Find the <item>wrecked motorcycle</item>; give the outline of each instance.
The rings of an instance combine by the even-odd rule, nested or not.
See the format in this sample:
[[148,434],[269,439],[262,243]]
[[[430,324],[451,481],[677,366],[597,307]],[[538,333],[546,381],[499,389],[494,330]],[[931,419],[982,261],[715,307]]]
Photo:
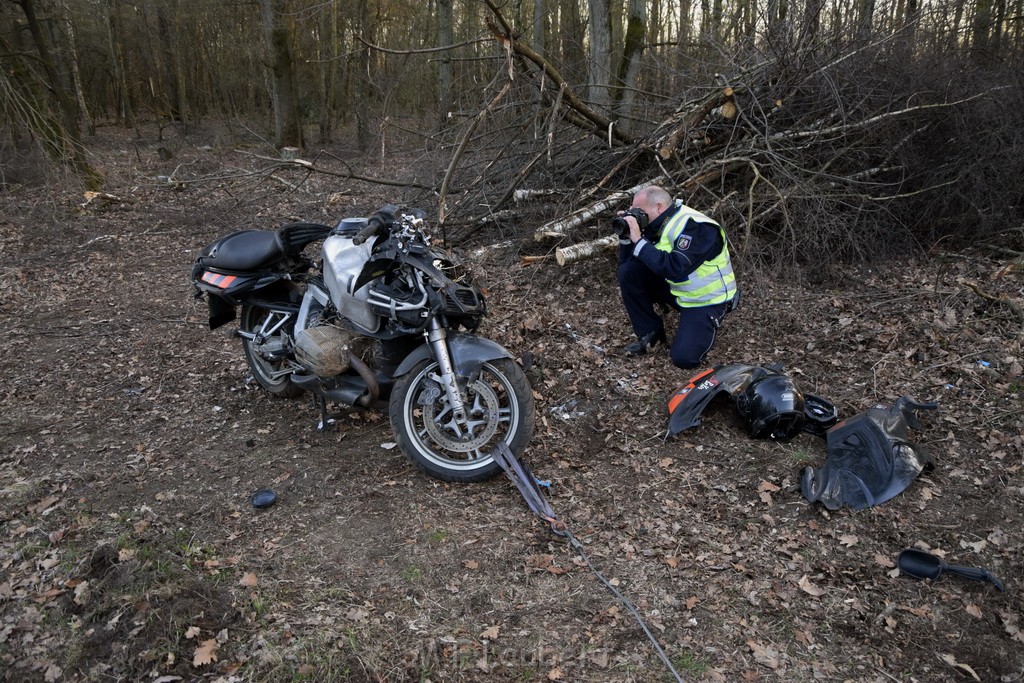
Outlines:
[[[246,230],[223,237],[204,248],[193,265],[192,280],[198,299],[206,294],[212,330],[234,320],[240,306],[238,337],[252,375],[263,388],[279,397],[311,393],[320,409],[321,429],[327,426],[327,401],[346,406],[388,409],[395,438],[404,453],[428,475],[447,481],[482,481],[502,471],[491,454],[500,442],[521,456],[534,428],[534,401],[527,377],[508,351],[495,342],[474,334],[486,312],[484,296],[472,277],[451,255],[431,245],[422,210],[403,211],[389,204],[368,218],[346,218],[333,227],[309,223],[288,224],[275,231]],[[307,245],[323,240],[319,262],[303,254]]]

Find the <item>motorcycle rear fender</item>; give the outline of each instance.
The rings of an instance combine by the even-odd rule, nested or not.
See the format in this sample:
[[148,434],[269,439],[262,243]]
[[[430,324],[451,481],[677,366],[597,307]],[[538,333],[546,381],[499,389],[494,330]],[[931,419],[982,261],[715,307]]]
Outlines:
[[268,274],[231,274],[205,270],[200,270],[195,274],[193,283],[198,294],[206,293],[210,312],[209,324],[211,331],[235,319],[236,315],[235,309],[244,299],[252,298],[246,295],[283,280],[284,276],[278,273]]
[[[479,336],[460,333],[449,332],[447,338],[450,353],[456,370],[459,375],[465,377],[475,376],[480,370],[483,363],[494,360],[514,357],[505,348],[493,341]],[[420,361],[434,358],[429,345],[425,343],[418,347],[403,360],[394,374],[395,379],[407,373]]]
[[210,330],[216,329],[232,321],[236,318],[236,306],[218,295],[211,294],[208,296],[209,316],[209,326]]

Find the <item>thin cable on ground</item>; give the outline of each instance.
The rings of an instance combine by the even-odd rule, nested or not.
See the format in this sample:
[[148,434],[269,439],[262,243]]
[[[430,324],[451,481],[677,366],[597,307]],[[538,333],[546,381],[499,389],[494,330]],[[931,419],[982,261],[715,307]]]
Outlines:
[[585,562],[592,572],[598,579],[632,614],[652,644],[658,656],[670,671],[676,680],[682,683],[683,681],[664,651],[632,602],[604,577],[601,573],[591,562],[580,543],[567,527],[563,532],[569,544]]
[[542,490],[539,482],[526,463],[519,460],[511,451],[505,443],[501,442],[491,453],[494,461],[498,463],[523,497],[528,506],[535,515],[548,523],[555,534],[564,537],[572,548],[577,552],[600,582],[630,611],[652,644],[659,657],[679,683],[683,681],[633,603],[611,584],[591,562],[578,539],[572,534],[565,523],[558,519]]

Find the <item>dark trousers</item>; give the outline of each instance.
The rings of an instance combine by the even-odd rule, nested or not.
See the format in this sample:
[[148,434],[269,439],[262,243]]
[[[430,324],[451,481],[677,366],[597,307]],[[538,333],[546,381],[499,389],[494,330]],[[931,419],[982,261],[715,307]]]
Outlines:
[[678,312],[680,317],[670,354],[673,364],[683,369],[698,367],[714,343],[717,329],[730,306],[729,302],[708,306],[689,308],[679,307],[671,293],[667,282],[653,273],[637,259],[628,259],[618,267],[618,279],[623,302],[635,333],[640,337],[652,332],[664,330],[664,322],[660,314],[655,311],[654,304],[665,304]]

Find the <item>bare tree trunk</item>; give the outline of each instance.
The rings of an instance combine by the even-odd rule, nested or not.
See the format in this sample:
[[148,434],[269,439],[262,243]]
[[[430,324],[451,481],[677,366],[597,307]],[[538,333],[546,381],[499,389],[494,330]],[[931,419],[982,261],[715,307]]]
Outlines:
[[619,237],[616,235],[611,235],[588,242],[580,243],[556,249],[556,261],[559,266],[565,266],[576,261],[590,258],[604,251],[608,251],[619,247]]
[[545,46],[546,44],[545,27],[546,11],[545,0],[533,0],[532,45],[535,51],[542,56],[546,56]]
[[[1006,0],[995,0],[995,15],[991,39],[991,44],[992,54],[997,55],[1001,54],[1003,43],[1004,23],[1006,19]],[[1017,17],[1016,21],[1024,21],[1024,17]]]
[[711,34],[714,38],[715,42],[718,43],[722,41],[725,35],[723,28],[723,17],[724,13],[722,0],[713,0],[712,6],[711,23]]
[[948,48],[952,51],[958,50],[959,44],[959,37],[961,33],[961,23],[963,19],[964,2],[954,2],[955,11],[952,26],[951,25],[948,41]]
[[783,40],[786,36],[787,8],[787,4],[788,0],[768,0],[766,21],[769,40],[774,42]]
[[81,142],[77,104],[60,78],[58,74],[50,47],[46,40],[32,0],[17,0],[21,7],[38,54],[38,59],[46,75],[46,85],[57,105],[58,117],[48,116],[54,125],[53,139],[48,141],[52,152],[59,151],[61,155],[60,161],[70,166],[79,177],[92,189],[96,189],[101,183],[103,177],[87,162]]
[[917,29],[920,16],[920,0],[907,0],[906,12],[903,18],[904,26],[906,28],[908,38],[907,43],[911,45],[915,43]]
[[587,69],[587,56],[583,49],[586,42],[586,20],[581,16],[579,3],[574,0],[563,0],[560,4],[558,30],[551,33],[552,36],[558,36],[559,48],[559,56],[565,66],[564,72],[569,82],[579,89],[585,84]]
[[800,44],[804,46],[810,46],[816,41],[820,23],[820,17],[825,0],[805,0],[803,21],[800,31]]
[[[368,151],[371,145],[371,136],[369,116],[369,106],[373,99],[373,89],[369,74],[371,67],[371,53],[368,47],[364,46],[358,50],[355,62],[356,66],[354,77],[354,99],[360,104],[355,108],[357,128],[357,145],[360,152],[364,153]],[[359,33],[370,43],[374,40],[374,28],[370,16],[370,9],[368,0],[359,0],[358,4],[356,25]]]
[[611,9],[609,0],[587,0],[590,11],[589,25],[590,35],[588,68],[588,98],[592,107],[600,112],[607,112],[611,103],[610,84],[612,71],[611,62]]
[[339,53],[343,50],[343,45],[338,44],[345,39],[338,32],[338,5],[334,1],[324,8],[321,26],[321,34],[323,38],[319,47],[321,54],[321,108],[319,126],[319,142],[328,144],[333,138],[333,128],[336,106],[337,81],[338,73],[337,62]]
[[63,27],[68,37],[69,47],[69,56],[71,79],[71,83],[77,101],[80,120],[85,122],[90,136],[95,136],[96,128],[88,107],[83,90],[79,66],[75,33],[66,1],[61,3],[61,12],[63,16]]
[[172,21],[167,16],[168,9],[166,5],[160,4],[157,9],[158,33],[164,62],[167,91],[164,95],[167,99],[168,113],[172,120],[178,122],[185,122],[184,104],[181,90],[182,86],[179,76],[179,68],[173,43]]
[[127,83],[125,59],[120,36],[119,0],[109,0],[108,29],[108,40],[114,79],[117,117],[126,128],[135,126],[134,117],[134,109]]
[[[438,85],[439,128],[444,127],[453,108],[452,91],[454,80],[454,71],[450,52],[443,52],[438,62]],[[438,46],[447,46],[454,43],[454,23],[453,4],[452,0],[437,0],[437,40]]]
[[640,59],[645,41],[645,37],[647,22],[647,0],[629,0],[628,7],[628,21],[622,58],[619,66],[618,79],[619,89],[616,94],[617,112],[622,119],[628,120],[631,115],[640,64]]
[[[675,70],[680,77],[686,70],[686,65],[690,55],[690,43],[692,39],[692,0],[680,0],[678,20],[679,24],[676,54],[676,61]],[[683,87],[684,83],[680,82],[677,87]]]
[[976,0],[974,18],[972,23],[971,54],[977,58],[986,59],[992,56],[990,43],[992,19],[992,0]]
[[857,21],[857,37],[863,40],[869,40],[873,30],[873,26],[875,7],[875,0],[860,0]]
[[265,39],[272,70],[272,80],[271,87],[274,112],[275,144],[278,148],[287,147],[302,148],[304,142],[295,79],[290,34],[286,16],[286,0],[260,0]]

